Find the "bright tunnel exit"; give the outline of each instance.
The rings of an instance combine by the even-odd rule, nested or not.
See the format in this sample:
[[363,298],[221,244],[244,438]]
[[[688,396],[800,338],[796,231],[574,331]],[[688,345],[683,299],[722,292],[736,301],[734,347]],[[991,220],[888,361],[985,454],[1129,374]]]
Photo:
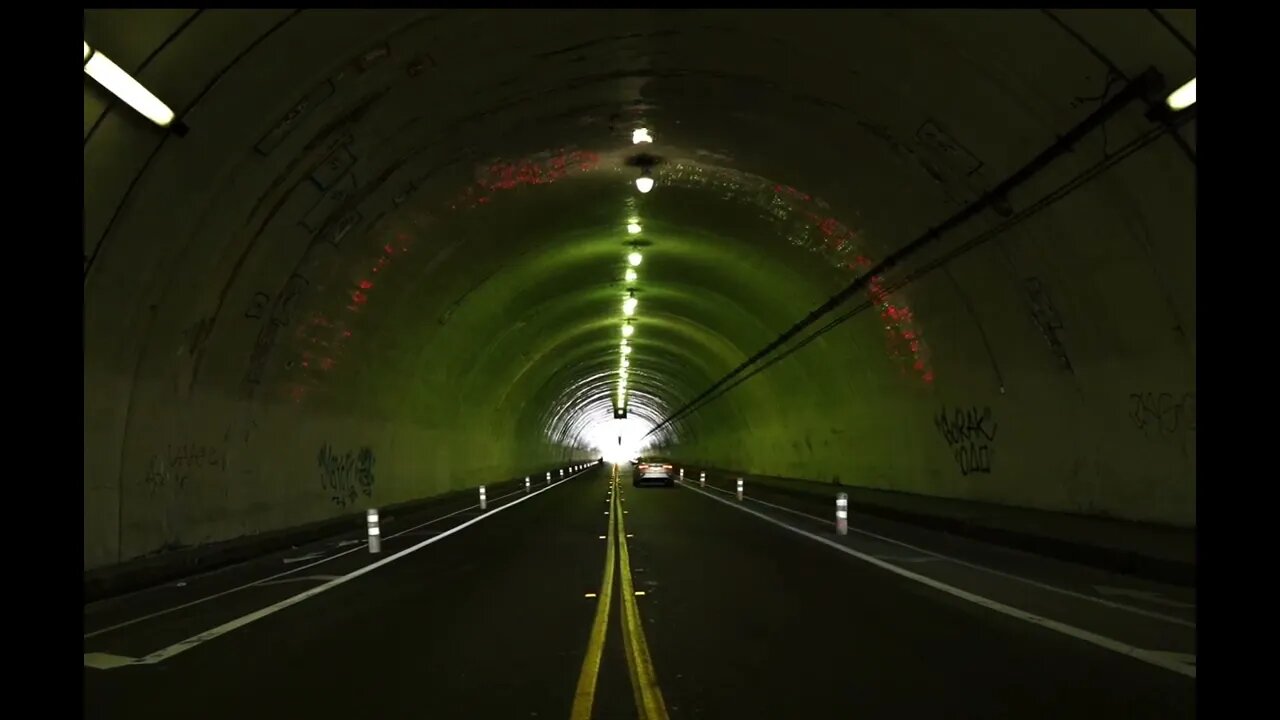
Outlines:
[[599,422],[589,428],[586,435],[593,448],[597,450],[606,462],[615,463],[625,463],[636,457],[650,445],[645,436],[653,427],[652,422],[634,417],[630,417],[623,419],[610,419]]

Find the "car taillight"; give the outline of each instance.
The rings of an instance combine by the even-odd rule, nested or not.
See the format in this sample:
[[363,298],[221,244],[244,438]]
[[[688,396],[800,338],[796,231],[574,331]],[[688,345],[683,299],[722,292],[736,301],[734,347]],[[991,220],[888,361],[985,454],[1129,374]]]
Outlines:
[[664,464],[663,467],[665,469],[673,469],[673,466],[669,464]]

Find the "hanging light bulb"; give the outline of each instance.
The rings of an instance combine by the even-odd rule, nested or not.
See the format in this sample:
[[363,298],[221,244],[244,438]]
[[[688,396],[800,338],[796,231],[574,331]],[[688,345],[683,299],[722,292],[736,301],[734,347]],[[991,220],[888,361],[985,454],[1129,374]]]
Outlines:
[[642,262],[643,257],[641,253],[637,252],[632,252],[627,257],[629,264],[634,267],[639,266]]
[[647,193],[651,191],[654,185],[654,179],[646,175],[643,175],[635,180],[635,184],[640,193]]
[[622,333],[623,337],[631,337],[634,333],[635,329],[633,325],[628,322],[622,326]]
[[636,282],[638,275],[634,269],[628,268],[625,274],[625,278],[627,282]]
[[627,230],[629,234],[639,234],[642,230],[642,226],[638,223],[632,222],[627,225]]
[[634,314],[636,308],[638,303],[637,299],[633,297],[628,297],[624,302],[622,306],[623,311],[626,316],[630,316]]

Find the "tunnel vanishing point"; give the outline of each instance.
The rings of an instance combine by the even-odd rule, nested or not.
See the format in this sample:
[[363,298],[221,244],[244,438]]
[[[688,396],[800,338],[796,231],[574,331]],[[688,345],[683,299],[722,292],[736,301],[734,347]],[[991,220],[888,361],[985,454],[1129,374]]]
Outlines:
[[[94,10],[84,13],[84,571],[174,551],[306,525],[600,457],[625,438],[628,450],[738,472],[1191,529],[1196,526],[1196,129],[1194,112],[1167,99],[1195,77],[1195,11],[474,11]],[[124,96],[112,67],[147,90],[156,104]]]

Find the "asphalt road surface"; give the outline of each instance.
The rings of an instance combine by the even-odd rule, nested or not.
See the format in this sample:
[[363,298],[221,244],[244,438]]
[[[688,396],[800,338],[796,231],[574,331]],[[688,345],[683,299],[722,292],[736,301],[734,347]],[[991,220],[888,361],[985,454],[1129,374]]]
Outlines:
[[[485,510],[462,508],[450,516],[389,523],[380,554],[370,555],[354,535],[85,608],[85,716],[89,718],[744,718],[1189,718],[1195,714],[1194,604],[1161,587],[1126,588],[1124,578],[1083,577],[1084,570],[967,545],[955,561],[920,546],[946,539],[912,536],[911,552],[882,535],[840,537],[817,522],[692,483],[672,489],[613,487],[613,468],[606,464],[491,500]],[[1080,588],[1101,586],[1109,593],[1094,598]]]

